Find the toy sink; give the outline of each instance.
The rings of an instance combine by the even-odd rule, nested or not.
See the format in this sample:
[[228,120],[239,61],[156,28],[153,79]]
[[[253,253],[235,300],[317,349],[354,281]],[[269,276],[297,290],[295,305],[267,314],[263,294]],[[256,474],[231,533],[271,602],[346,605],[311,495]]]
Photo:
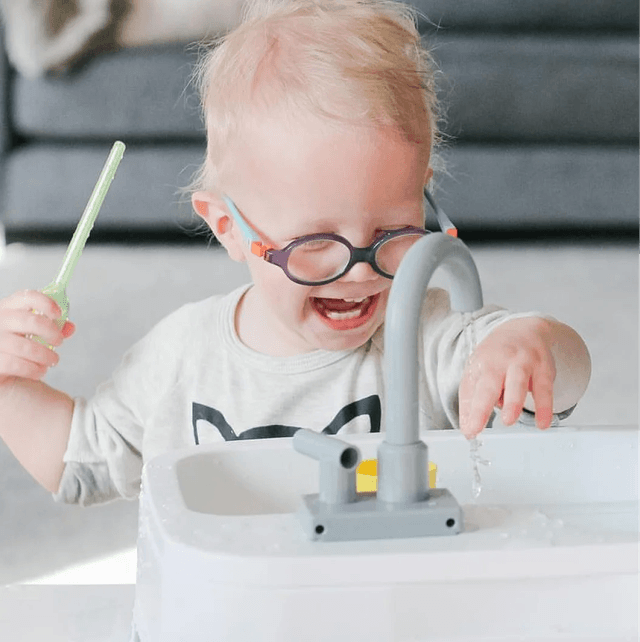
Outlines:
[[[144,642],[299,642],[373,642],[586,640],[595,639],[638,640],[638,427],[555,427],[543,432],[525,427],[485,430],[479,454],[457,431],[418,431],[417,335],[420,301],[434,270],[442,265],[456,281],[451,291],[452,308],[466,313],[481,306],[481,293],[476,268],[462,242],[442,234],[431,234],[409,249],[394,279],[385,320],[385,433],[336,438],[300,430],[292,438],[231,442],[162,454],[144,466],[140,505],[136,593],[132,639]],[[356,466],[361,459],[377,459],[377,491],[356,493]],[[472,454],[492,463],[481,469],[482,493],[475,500]],[[436,489],[428,488],[427,473],[431,461],[437,466]]]
[[[472,499],[472,468],[467,440],[453,431],[435,431],[424,435],[438,469],[438,485],[447,485],[463,506],[465,530],[456,536],[339,542],[312,542],[304,535],[298,517],[302,495],[318,491],[318,466],[292,449],[291,438],[196,447],[159,457],[146,466],[140,508],[135,622],[142,642],[247,641],[349,640],[353,642],[451,640],[583,640],[601,636],[609,640],[636,640],[638,629],[638,431],[636,427],[552,428],[544,433],[520,427],[485,431],[481,453],[492,465],[481,469],[483,489],[477,501]],[[361,435],[346,439],[360,448],[364,457],[374,458],[381,435]]]

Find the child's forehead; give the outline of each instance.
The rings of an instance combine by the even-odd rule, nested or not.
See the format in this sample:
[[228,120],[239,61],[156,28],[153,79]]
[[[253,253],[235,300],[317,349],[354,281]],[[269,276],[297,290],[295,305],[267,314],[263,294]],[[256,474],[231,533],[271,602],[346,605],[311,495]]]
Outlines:
[[[347,159],[369,160],[375,157],[377,150],[393,155],[396,160],[404,159],[409,172],[412,161],[427,166],[430,160],[431,140],[420,143],[411,142],[395,126],[378,123],[365,118],[346,122],[331,118],[323,117],[311,112],[300,111],[293,113],[286,109],[273,109],[262,111],[255,110],[243,119],[227,147],[227,154],[236,168],[260,169],[275,175],[283,171],[285,181],[293,175],[302,177],[318,170],[317,164],[330,163],[339,167]],[[390,162],[385,164],[390,172],[396,168]]]
[[250,224],[269,241],[280,243],[305,235],[320,233],[338,233],[347,237],[365,231],[369,233],[375,229],[394,228],[410,225],[421,225],[424,214],[423,199],[419,185],[411,191],[392,199],[360,198],[342,199],[339,190],[327,184],[324,194],[319,197],[315,194],[310,195],[302,190],[285,193],[272,190],[253,192],[242,200],[241,211]]
[[387,210],[382,209],[357,211],[349,210],[326,212],[322,207],[322,203],[317,204],[317,208],[303,209],[294,205],[289,209],[278,207],[270,207],[268,203],[260,203],[251,213],[251,223],[265,239],[280,245],[303,236],[324,233],[338,233],[357,242],[353,235],[385,228],[398,228],[408,224],[420,225],[422,221],[422,209],[417,207],[417,202],[411,206],[407,205],[405,209]]
[[422,197],[430,161],[430,141],[426,144],[411,143],[394,127],[382,127],[370,122],[343,123],[321,118],[313,114],[279,114],[271,113],[255,115],[241,128],[227,149],[217,180],[218,189],[234,200],[249,222],[278,241],[283,236],[272,236],[275,229],[287,238],[323,232],[335,232],[344,219],[356,214],[360,224],[382,227],[415,223],[406,220],[406,211],[422,212]]

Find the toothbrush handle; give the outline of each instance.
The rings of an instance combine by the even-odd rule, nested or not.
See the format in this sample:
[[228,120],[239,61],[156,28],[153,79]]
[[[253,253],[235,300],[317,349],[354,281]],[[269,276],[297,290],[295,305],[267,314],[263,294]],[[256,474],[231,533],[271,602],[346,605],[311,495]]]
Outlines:
[[[116,141],[111,150],[67,249],[59,273],[52,283],[42,289],[42,292],[55,301],[61,309],[61,314],[56,321],[59,328],[63,327],[68,317],[69,303],[66,291],[67,285],[88,238],[105,197],[124,152],[125,146],[121,141]],[[43,344],[48,345],[40,337],[34,336],[33,338]]]
[[54,282],[42,289],[41,292],[46,295],[57,303],[61,310],[61,314],[55,321],[61,330],[68,318],[69,312],[69,301],[65,289]]
[[121,141],[116,141],[113,146],[91,195],[65,254],[61,268],[54,282],[64,289],[68,283],[97,217],[99,211],[115,174],[117,167],[124,153],[125,146]]
[[[68,318],[69,308],[69,301],[64,288],[53,282],[41,290],[42,293],[46,295],[57,303],[61,310],[61,315],[54,321],[61,330]],[[28,338],[31,338],[48,347],[53,350],[54,348],[40,337],[36,335],[28,335]]]

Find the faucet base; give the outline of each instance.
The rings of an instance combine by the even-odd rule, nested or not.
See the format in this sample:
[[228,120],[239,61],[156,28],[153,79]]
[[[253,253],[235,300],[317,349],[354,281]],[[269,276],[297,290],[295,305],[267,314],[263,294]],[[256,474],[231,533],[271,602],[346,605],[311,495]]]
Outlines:
[[408,504],[391,504],[378,500],[376,492],[359,493],[355,501],[343,504],[329,504],[319,501],[319,494],[305,495],[299,517],[305,531],[310,539],[320,541],[339,541],[437,536],[458,534],[464,530],[463,513],[461,507],[451,493],[446,489],[431,489],[426,499]]

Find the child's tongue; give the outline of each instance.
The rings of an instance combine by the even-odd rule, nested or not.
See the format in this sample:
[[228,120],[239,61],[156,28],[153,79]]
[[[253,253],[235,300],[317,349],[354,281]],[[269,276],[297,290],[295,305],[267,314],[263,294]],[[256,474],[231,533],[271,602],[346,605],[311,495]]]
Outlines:
[[336,312],[344,312],[356,309],[362,306],[362,302],[347,301],[343,299],[321,298],[317,297],[316,299],[324,309]]

